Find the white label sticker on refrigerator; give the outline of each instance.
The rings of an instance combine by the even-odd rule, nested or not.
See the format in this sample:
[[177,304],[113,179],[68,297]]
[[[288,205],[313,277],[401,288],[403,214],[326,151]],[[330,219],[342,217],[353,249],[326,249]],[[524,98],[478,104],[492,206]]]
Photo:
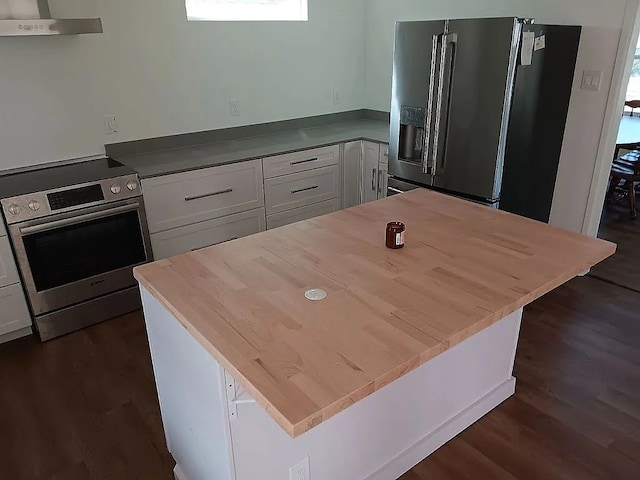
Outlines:
[[523,65],[532,65],[532,60],[535,38],[535,32],[523,32],[522,46],[521,63]]
[[546,48],[546,37],[545,35],[541,35],[540,37],[535,38],[534,47],[534,51],[537,51]]

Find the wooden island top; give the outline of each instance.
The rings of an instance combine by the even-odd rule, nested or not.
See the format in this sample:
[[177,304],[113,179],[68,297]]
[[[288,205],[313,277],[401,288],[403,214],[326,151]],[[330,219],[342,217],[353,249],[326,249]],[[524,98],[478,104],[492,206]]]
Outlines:
[[[386,385],[592,267],[615,252],[616,245],[427,190],[414,191],[136,268],[135,277],[293,438],[300,435]],[[407,226],[405,249],[391,250],[385,247],[385,225],[390,221],[403,221]],[[329,292],[326,299],[315,303],[304,298],[306,290],[319,287]]]

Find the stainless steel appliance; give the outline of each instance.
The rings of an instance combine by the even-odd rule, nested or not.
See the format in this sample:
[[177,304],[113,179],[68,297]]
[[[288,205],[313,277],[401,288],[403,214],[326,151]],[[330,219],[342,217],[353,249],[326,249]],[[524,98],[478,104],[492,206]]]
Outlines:
[[549,218],[572,86],[581,27],[536,25],[529,19],[512,18],[505,18],[404,22],[397,22],[394,54],[389,166],[390,175],[401,181],[450,193],[544,221]]
[[2,208],[37,330],[44,341],[69,332],[140,308],[140,298],[132,271],[133,267],[151,260],[152,256],[144,206],[137,175],[133,171],[110,159],[93,161],[0,177],[0,191]]
[[41,36],[103,33],[101,18],[52,18],[48,0],[0,0],[0,36]]

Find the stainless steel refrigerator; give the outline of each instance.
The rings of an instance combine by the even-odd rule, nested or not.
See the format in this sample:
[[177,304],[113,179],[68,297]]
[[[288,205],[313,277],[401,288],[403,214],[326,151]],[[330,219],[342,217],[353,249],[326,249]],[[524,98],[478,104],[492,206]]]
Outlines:
[[421,186],[439,190],[543,221],[548,221],[564,134],[581,31],[581,26],[536,25],[531,19],[505,18],[402,22],[396,24],[394,55],[389,163],[390,187],[395,190]]

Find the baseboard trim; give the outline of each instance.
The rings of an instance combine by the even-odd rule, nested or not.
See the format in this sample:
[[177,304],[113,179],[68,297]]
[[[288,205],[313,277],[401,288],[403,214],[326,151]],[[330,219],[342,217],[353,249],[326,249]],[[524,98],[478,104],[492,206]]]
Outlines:
[[0,344],[6,343],[24,337],[34,334],[31,326],[30,326],[0,336]]
[[427,435],[393,459],[393,460],[369,476],[365,480],[395,480],[401,476],[445,444],[499,405],[515,393],[516,378],[512,377],[489,393]]
[[188,480],[183,474],[179,466],[179,465],[176,464],[173,471],[175,480]]

